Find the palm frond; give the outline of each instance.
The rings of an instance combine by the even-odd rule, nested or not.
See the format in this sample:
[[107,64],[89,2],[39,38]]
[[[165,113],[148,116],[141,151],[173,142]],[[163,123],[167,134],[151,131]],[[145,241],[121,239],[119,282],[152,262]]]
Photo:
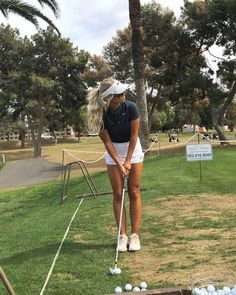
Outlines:
[[5,17],[7,17],[8,16],[6,11],[4,11],[0,6],[0,10],[4,16]]
[[[34,7],[18,0],[11,0],[5,1],[7,0],[2,0],[0,3],[1,7],[0,8],[4,16],[8,16],[9,13],[15,14],[20,16],[31,22],[37,27],[38,27],[38,22],[34,14],[36,12],[37,8]],[[37,11],[37,15],[39,11]]]
[[59,11],[60,13],[59,7],[57,1],[53,0],[38,0],[38,1],[42,6],[45,5],[46,5],[51,8],[51,9],[56,17],[60,16],[59,15]]
[[0,3],[0,10],[6,18],[9,13],[11,13],[16,14],[24,18],[32,23],[37,27],[38,27],[38,22],[37,17],[41,18],[57,31],[60,36],[60,32],[50,19],[39,10],[39,9],[32,5],[30,5],[20,0],[1,0]]

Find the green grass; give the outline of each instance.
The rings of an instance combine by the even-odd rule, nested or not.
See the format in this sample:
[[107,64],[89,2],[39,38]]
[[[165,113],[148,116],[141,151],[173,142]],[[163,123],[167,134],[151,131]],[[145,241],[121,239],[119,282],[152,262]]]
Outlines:
[[[236,258],[234,235],[236,226],[235,215],[235,208],[226,206],[232,199],[236,191],[235,172],[236,154],[233,148],[214,150],[214,160],[202,162],[203,182],[199,177],[199,163],[193,162],[187,162],[184,155],[161,157],[151,156],[146,158],[142,186],[148,190],[143,193],[143,221],[142,225],[143,247],[142,252],[131,255],[121,254],[119,264],[122,269],[122,276],[108,276],[108,268],[114,266],[116,235],[117,231],[114,221],[111,196],[84,199],[67,236],[49,282],[46,288],[45,295],[107,294],[112,293],[117,284],[122,286],[128,282],[138,282],[142,278],[147,280],[151,288],[172,287],[186,283],[188,278],[185,274],[212,265],[212,260],[218,258],[222,266],[225,262],[229,268],[236,271]],[[82,178],[71,180],[69,188],[69,198],[60,205],[60,181],[54,182],[25,189],[0,191],[0,222],[1,226],[0,245],[0,264],[5,271],[14,288],[17,295],[39,294],[58,248],[71,218],[79,204],[79,200],[74,197],[77,193],[89,192]],[[106,173],[102,172],[92,176],[100,192],[110,190]],[[210,245],[204,250],[205,255],[198,249],[196,245],[205,241]],[[0,295],[8,294],[0,284]],[[179,281],[172,277],[179,274]],[[208,194],[202,197],[201,193]],[[222,206],[217,205],[222,201]],[[232,231],[232,235],[226,234]]]
[[[199,161],[186,161],[185,154],[163,157],[151,156],[146,159],[145,168],[144,184],[148,185],[148,189],[154,190],[159,194],[186,194],[206,192],[225,193],[234,193],[236,188],[235,181],[236,149],[236,147],[232,147],[221,150],[222,149],[214,149],[213,154],[213,160],[205,161],[201,161],[201,166],[202,182],[200,176],[200,166]],[[145,183],[147,179],[148,184]]]

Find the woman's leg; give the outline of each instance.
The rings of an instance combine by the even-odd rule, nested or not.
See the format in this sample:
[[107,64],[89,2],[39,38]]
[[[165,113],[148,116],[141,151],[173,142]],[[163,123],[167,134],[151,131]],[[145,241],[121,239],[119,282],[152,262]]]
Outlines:
[[[117,226],[119,226],[120,212],[122,198],[123,182],[123,178],[122,178],[118,169],[116,165],[107,165],[107,169],[110,182],[112,187],[113,193],[113,209]],[[122,235],[126,235],[126,213],[125,206],[124,206],[122,215],[121,234]]]
[[139,228],[140,230],[142,211],[142,203],[140,190],[140,186],[142,174],[143,163],[142,162],[140,163],[132,164],[130,173],[128,181],[128,187],[130,202],[130,209],[131,229],[131,233],[139,234]]

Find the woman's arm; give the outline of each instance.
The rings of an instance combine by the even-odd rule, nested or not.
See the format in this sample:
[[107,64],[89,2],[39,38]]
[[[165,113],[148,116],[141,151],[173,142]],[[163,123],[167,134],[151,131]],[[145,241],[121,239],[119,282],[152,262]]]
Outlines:
[[131,121],[130,120],[131,133],[128,150],[126,158],[124,163],[124,167],[129,171],[131,168],[131,163],[132,155],[136,145],[138,137],[138,133],[139,129],[140,120],[139,118]]
[[107,151],[112,158],[115,162],[122,176],[124,175],[127,176],[128,171],[126,171],[126,168],[122,164],[116,150],[113,145],[107,130],[105,128],[99,135],[99,136],[103,142]]

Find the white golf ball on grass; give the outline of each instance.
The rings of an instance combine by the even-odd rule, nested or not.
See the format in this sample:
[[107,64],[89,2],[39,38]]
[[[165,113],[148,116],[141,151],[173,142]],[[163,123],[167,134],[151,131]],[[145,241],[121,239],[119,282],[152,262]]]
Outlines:
[[130,284],[126,284],[125,287],[125,291],[131,291],[132,289],[132,285]]
[[140,292],[140,288],[138,287],[134,287],[133,290],[133,292]]
[[122,288],[118,286],[118,287],[115,288],[115,293],[122,293]]
[[147,289],[147,283],[143,281],[143,282],[140,283],[139,287],[142,289]]

